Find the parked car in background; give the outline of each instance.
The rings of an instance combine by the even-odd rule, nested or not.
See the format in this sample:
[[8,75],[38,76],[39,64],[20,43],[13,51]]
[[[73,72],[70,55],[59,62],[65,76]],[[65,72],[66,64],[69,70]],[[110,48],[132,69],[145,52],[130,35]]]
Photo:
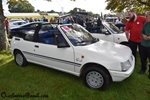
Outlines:
[[131,75],[134,69],[135,63],[134,57],[129,47],[115,43],[110,42],[102,40],[99,40],[92,36],[86,29],[81,26],[77,24],[70,24],[56,25],[56,27],[55,27],[49,23],[39,23],[36,27],[34,31],[35,32],[28,32],[25,34],[23,33],[19,33],[20,35],[15,35],[12,39],[10,48],[11,52],[14,56],[16,64],[20,66],[25,66],[29,63],[28,62],[37,64],[41,65],[58,70],[81,77],[82,77],[85,84],[88,88],[103,90],[107,88],[112,81],[117,82],[118,82],[122,81]]
[[125,45],[129,46],[128,45],[128,40],[127,40],[125,32],[124,32],[120,30],[119,29],[119,28],[115,26],[116,25],[110,22],[102,22],[102,26],[101,27],[97,29],[98,28],[93,28],[90,33],[95,37],[100,39],[108,41],[117,43]]
[[9,22],[9,24],[10,28],[11,28],[22,25],[27,23],[29,23],[23,20],[18,20],[20,21],[15,21]]
[[9,22],[20,21],[24,21],[21,19],[9,19]]

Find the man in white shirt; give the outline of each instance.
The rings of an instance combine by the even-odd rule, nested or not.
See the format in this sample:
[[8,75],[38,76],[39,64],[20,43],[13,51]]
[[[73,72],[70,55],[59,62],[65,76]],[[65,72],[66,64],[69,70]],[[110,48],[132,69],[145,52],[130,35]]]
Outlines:
[[122,22],[119,16],[115,23],[116,24],[122,24]]

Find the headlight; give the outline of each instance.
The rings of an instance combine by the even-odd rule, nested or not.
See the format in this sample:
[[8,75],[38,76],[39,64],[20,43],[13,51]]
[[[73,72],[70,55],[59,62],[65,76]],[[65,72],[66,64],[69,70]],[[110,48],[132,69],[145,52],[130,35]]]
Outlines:
[[128,60],[125,62],[121,63],[122,71],[127,71],[131,66],[131,64],[129,60]]

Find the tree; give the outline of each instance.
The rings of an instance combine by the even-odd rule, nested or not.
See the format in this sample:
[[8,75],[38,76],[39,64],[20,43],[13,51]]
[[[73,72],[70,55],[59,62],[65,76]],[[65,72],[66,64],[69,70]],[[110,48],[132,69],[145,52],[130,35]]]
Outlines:
[[34,12],[34,7],[26,0],[21,0],[19,1],[14,1],[14,3],[9,3],[8,7],[10,12],[17,13],[30,12]]
[[70,14],[71,12],[71,15],[75,15],[77,13],[75,12],[79,12],[77,11],[81,9],[79,8],[74,8],[74,9],[69,11]]
[[[9,46],[8,38],[7,38],[7,34],[5,30],[5,24],[4,24],[4,13],[3,13],[3,5],[2,5],[2,0],[0,0],[0,50],[5,50],[8,49]],[[7,3],[12,5],[16,5],[18,1],[19,2],[19,1],[24,1],[24,0],[7,0],[8,2]],[[47,0],[47,1],[51,1],[51,0]],[[25,1],[26,1],[26,0]],[[28,7],[28,6],[27,7]]]
[[47,13],[55,13],[57,11],[52,10],[51,11],[47,11]]
[[150,0],[106,0],[107,4],[106,10],[107,9],[108,10],[110,10],[114,12],[122,12],[124,10],[134,9],[138,14],[142,14],[146,11],[150,9]]
[[36,13],[40,13],[40,10],[38,8],[36,12],[35,10]]
[[9,45],[7,37],[7,34],[5,30],[4,17],[3,9],[2,0],[0,0],[0,50],[6,50],[7,49]]

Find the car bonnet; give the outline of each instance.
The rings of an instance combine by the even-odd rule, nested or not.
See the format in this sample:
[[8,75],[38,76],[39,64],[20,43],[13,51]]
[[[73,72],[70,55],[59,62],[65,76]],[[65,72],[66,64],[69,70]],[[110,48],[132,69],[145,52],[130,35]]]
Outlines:
[[92,54],[95,58],[97,56],[106,57],[107,59],[120,61],[123,62],[128,60],[131,55],[132,52],[131,51],[129,47],[119,44],[115,43],[102,40],[101,40],[98,42],[94,43],[90,45],[79,47],[79,48],[83,50],[79,50],[85,52],[86,54],[90,54],[92,57]]

